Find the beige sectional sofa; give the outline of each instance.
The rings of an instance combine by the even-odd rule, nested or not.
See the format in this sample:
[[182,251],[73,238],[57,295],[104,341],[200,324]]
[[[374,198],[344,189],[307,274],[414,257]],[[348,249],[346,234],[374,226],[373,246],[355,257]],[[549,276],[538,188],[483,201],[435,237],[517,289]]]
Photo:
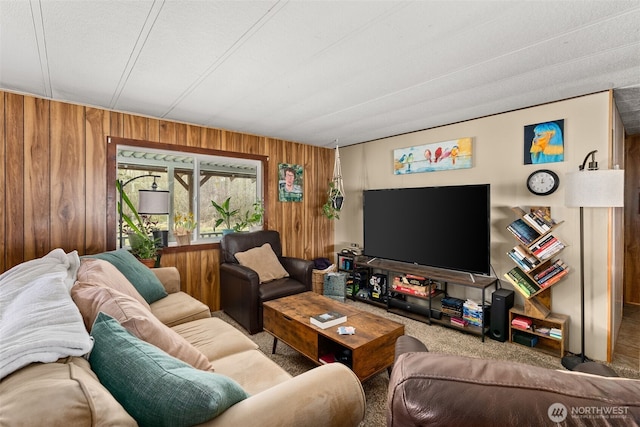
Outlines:
[[[78,280],[71,289],[71,294],[82,315],[85,324],[92,322],[92,311],[103,311],[116,299],[117,309],[126,314],[119,321],[125,328],[151,340],[159,339],[153,346],[167,349],[189,364],[231,379],[245,391],[248,396],[229,407],[216,417],[199,425],[208,426],[264,425],[271,426],[357,426],[365,416],[365,396],[359,380],[348,368],[338,363],[320,366],[294,378],[272,361],[244,334],[222,320],[211,316],[209,308],[180,290],[180,278],[177,269],[170,267],[152,270],[167,291],[165,296],[149,304],[150,313],[130,311],[130,307],[137,306],[138,295],[129,296],[109,286],[121,279],[103,260],[83,260],[78,273]],[[4,377],[0,382],[0,426],[134,426],[139,424],[99,380],[89,361],[98,360],[92,355],[86,358],[76,356],[63,358],[51,363],[31,363]],[[98,271],[87,273],[83,266],[98,266]],[[157,328],[160,323],[164,325],[161,334]],[[131,384],[136,389],[147,384]]]

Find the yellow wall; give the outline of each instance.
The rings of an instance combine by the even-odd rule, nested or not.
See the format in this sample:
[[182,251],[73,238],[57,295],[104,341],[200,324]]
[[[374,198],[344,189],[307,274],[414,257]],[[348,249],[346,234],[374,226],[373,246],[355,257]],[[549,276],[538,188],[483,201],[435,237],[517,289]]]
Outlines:
[[[337,248],[352,242],[362,245],[362,189],[372,189],[490,183],[491,187],[491,262],[499,278],[514,266],[506,254],[516,243],[505,227],[516,218],[509,207],[539,205],[550,206],[554,219],[566,221],[558,230],[558,235],[569,245],[560,256],[573,270],[567,277],[552,288],[552,311],[569,315],[571,319],[569,350],[576,353],[580,351],[579,256],[579,208],[565,208],[563,177],[565,173],[577,170],[588,152],[597,148],[597,159],[601,168],[609,168],[610,96],[608,92],[596,94],[413,133],[346,147],[340,149],[346,197],[344,210],[340,220],[336,222],[335,237]],[[609,306],[607,260],[608,209],[591,209],[585,208],[585,220],[586,348],[588,357],[607,361],[607,332]],[[463,137],[473,137],[473,167],[469,169],[402,175],[393,175],[393,149],[457,139]],[[523,165],[523,146],[524,126],[564,118],[565,162],[532,165]],[[547,196],[535,196],[528,192],[525,182],[530,173],[541,168],[554,170],[560,177],[560,187],[554,194]],[[516,291],[516,303],[523,304],[522,298]],[[513,289],[510,284],[502,280],[502,287]],[[471,298],[481,298],[477,295],[467,294]]]

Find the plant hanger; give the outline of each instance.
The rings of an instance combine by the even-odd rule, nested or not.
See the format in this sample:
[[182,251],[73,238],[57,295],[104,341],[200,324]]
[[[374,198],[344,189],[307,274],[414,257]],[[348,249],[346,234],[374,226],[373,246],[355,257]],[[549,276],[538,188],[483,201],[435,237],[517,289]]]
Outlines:
[[338,211],[340,211],[343,205],[344,201],[344,189],[342,176],[341,171],[341,165],[338,145],[336,139],[335,157],[334,164],[334,168],[332,180],[333,185],[331,186],[330,197],[331,202],[334,208]]

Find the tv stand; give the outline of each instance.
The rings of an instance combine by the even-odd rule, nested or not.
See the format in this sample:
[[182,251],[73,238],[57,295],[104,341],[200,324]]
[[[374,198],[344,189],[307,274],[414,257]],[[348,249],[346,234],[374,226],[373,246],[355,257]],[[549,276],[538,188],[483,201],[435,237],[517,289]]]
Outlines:
[[[354,259],[354,269],[361,267],[368,267],[370,277],[374,270],[387,277],[386,309],[390,312],[430,324],[434,323],[481,336],[483,343],[485,335],[489,329],[489,324],[485,322],[488,313],[487,290],[492,287],[497,290],[500,282],[496,277],[484,276],[476,276],[470,273],[449,270],[377,258],[360,257]],[[479,290],[481,294],[482,323],[478,326],[470,325],[462,326],[452,323],[452,318],[457,317],[443,310],[441,299],[448,296],[449,286],[461,286]],[[418,276],[426,279],[428,292],[424,293],[398,287],[393,287],[394,278],[406,275]],[[370,302],[351,293],[353,299]],[[373,301],[376,305],[380,305],[380,301]]]

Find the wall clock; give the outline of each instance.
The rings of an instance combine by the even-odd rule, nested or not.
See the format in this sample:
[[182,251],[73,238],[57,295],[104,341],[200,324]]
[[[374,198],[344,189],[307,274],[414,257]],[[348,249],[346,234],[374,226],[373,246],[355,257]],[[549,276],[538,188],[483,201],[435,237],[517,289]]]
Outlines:
[[549,195],[556,191],[559,185],[559,176],[551,170],[541,169],[542,170],[537,170],[530,174],[526,182],[528,190],[533,194],[541,196]]

